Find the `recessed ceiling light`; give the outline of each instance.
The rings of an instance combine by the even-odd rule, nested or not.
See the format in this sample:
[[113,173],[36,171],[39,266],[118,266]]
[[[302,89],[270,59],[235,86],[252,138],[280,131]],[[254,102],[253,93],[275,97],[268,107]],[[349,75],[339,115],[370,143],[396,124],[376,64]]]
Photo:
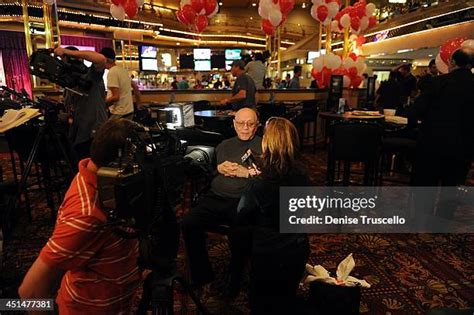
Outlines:
[[175,44],[178,46],[181,44],[178,42]]
[[428,57],[433,57],[433,55],[431,54],[429,54]]
[[224,4],[221,2],[219,2],[219,6],[222,6]]
[[250,20],[253,20],[253,17],[250,17]]
[[306,2],[305,4],[303,1],[302,6],[303,9],[306,8]]
[[256,5],[256,3],[252,3],[252,6],[255,7]]

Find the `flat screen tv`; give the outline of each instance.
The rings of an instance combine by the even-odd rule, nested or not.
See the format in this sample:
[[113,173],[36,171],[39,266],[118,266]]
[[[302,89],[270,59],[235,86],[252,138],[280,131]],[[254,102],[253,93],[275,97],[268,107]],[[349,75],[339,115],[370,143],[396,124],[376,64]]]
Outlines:
[[143,71],[158,71],[158,64],[157,59],[153,58],[140,58],[140,70]]
[[194,70],[197,71],[211,71],[211,61],[209,60],[195,60],[194,63]]
[[230,60],[237,60],[241,59],[241,49],[226,49],[225,52],[225,59]]
[[197,48],[193,50],[195,60],[210,60],[211,56],[211,50],[206,48]]
[[194,58],[192,54],[188,55],[184,54],[180,54],[179,67],[181,69],[194,69]]
[[153,46],[140,46],[140,57],[143,58],[155,58],[156,60],[157,54],[157,47]]
[[225,55],[212,55],[211,58],[211,68],[214,69],[224,69],[226,66],[226,62]]
[[307,58],[307,62],[308,64],[312,64],[313,60],[318,57],[320,56],[320,52],[318,51],[308,51]]

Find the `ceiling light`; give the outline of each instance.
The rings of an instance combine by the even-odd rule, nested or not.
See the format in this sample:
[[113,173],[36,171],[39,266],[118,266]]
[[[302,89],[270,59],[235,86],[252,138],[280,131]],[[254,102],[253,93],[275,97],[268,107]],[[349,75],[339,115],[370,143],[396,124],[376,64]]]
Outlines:
[[429,54],[428,57],[433,57],[433,55],[431,54]]
[[256,3],[252,3],[252,6],[255,7],[256,5]]
[[253,17],[250,17],[250,20],[253,20]]
[[304,2],[303,1],[302,6],[303,9],[306,8],[306,3]]
[[178,42],[175,44],[178,46],[180,46],[180,43]]
[[219,6],[222,6],[224,4],[221,2],[219,2]]

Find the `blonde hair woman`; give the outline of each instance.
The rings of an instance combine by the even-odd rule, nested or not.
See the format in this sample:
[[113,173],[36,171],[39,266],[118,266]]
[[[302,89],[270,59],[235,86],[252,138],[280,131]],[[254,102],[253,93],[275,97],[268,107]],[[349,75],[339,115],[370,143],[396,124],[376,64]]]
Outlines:
[[249,298],[252,315],[259,314],[293,314],[297,288],[302,276],[309,253],[309,246],[306,234],[280,234],[279,229],[279,192],[281,186],[307,186],[309,181],[305,171],[300,162],[298,131],[288,119],[278,117],[269,119],[266,125],[262,143],[262,154],[259,166],[260,175],[251,180],[239,203],[238,212],[238,225],[250,227],[252,242],[251,251],[251,259],[252,265]]

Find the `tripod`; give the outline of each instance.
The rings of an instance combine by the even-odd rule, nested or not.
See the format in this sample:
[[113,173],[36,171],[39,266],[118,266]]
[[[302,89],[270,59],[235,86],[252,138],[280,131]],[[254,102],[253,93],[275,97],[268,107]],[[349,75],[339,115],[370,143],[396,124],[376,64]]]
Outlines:
[[174,304],[173,291],[175,283],[179,283],[184,290],[191,298],[196,305],[201,315],[211,315],[204,307],[190,287],[189,283],[178,272],[174,272],[167,276],[159,275],[157,271],[152,271],[147,277],[143,286],[143,295],[138,310],[137,314],[142,315],[147,314],[147,309],[151,303],[152,315],[174,315]]
[[[68,168],[71,173],[69,174],[74,174],[75,169],[73,166],[65,148],[58,135],[55,131],[48,115],[44,115],[45,119],[43,122],[39,122],[39,128],[31,150],[29,154],[27,162],[22,174],[15,200],[19,200],[21,195],[27,190],[27,186],[28,180],[33,164],[37,159],[38,151],[40,145],[48,136],[53,142],[59,150],[59,152],[66,163]],[[47,198],[48,204],[53,210],[54,204],[51,195],[49,195],[49,178],[46,182]],[[31,222],[32,217],[31,214],[31,210],[28,206],[28,218]],[[13,203],[12,207],[15,208],[15,203]]]

